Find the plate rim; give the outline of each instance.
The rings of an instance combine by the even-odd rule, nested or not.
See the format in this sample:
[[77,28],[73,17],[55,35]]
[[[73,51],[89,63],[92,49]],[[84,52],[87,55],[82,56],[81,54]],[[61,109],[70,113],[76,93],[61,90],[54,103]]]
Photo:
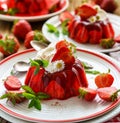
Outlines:
[[[88,115],[90,116],[85,116],[85,118],[84,117],[80,118],[66,119],[68,120],[64,119],[66,120],[47,120],[35,118],[33,118],[19,114],[13,111],[12,111],[6,107],[4,105],[0,104],[0,109],[6,113],[14,117],[21,119],[25,118],[24,120],[28,121],[43,122],[72,122],[83,121],[91,120],[98,117],[111,111],[115,108],[117,107],[120,102],[120,99],[116,101],[111,104],[106,108],[105,109],[94,114]],[[104,54],[97,52],[96,53],[90,50],[81,49],[77,49],[78,51],[91,54],[92,55],[96,55],[94,56],[99,57],[108,62],[118,70],[116,71],[119,71],[120,73],[120,67],[118,67],[118,62],[112,58]],[[21,52],[14,54],[4,59],[0,62],[0,65],[4,64],[4,63],[9,61],[11,59],[17,57],[19,57],[19,55],[30,53],[35,52],[35,51],[32,47],[32,49],[25,50]],[[85,119],[86,117],[88,119],[86,120]],[[105,113],[103,112],[106,111]]]
[[59,11],[44,15],[34,16],[30,16],[26,17],[22,16],[12,16],[8,15],[0,14],[0,20],[11,21],[13,21],[17,19],[18,20],[23,20],[23,19],[31,22],[40,20],[41,21],[54,16],[59,14],[67,9],[69,5],[69,0],[64,0],[65,2],[65,4]]
[[[50,18],[43,24],[42,28],[42,32],[43,34],[46,38],[48,40],[51,42],[53,42],[49,40],[51,39],[47,37],[50,37],[45,35],[48,35],[46,34],[50,32],[47,32],[46,27],[47,29],[46,24],[46,23],[50,23],[54,22],[55,26],[57,27],[57,26],[61,24],[59,23],[61,23],[59,19],[59,15],[57,15],[55,16]],[[98,50],[97,52],[107,53],[111,52],[118,51],[120,50],[120,46],[119,43],[115,43],[119,45],[118,46],[117,48],[103,49]],[[112,19],[117,18],[117,21],[119,19],[120,21],[120,17],[116,15],[109,13],[108,14],[109,19],[111,16]],[[72,41],[73,44],[75,42],[76,46],[79,47],[77,45],[78,43],[79,45],[80,43],[74,41],[74,42]],[[97,50],[89,49],[90,50],[96,51]],[[120,25],[120,24],[116,22],[116,23]],[[82,49],[86,49],[88,48],[84,48]],[[85,45],[83,44],[81,44],[81,45]],[[69,38],[68,36],[67,39]],[[72,38],[71,40],[73,40]]]

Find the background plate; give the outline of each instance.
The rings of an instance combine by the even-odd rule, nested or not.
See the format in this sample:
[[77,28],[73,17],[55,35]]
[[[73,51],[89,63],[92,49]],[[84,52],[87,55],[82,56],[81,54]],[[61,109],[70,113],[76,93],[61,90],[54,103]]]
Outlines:
[[56,12],[45,15],[36,16],[22,17],[15,16],[11,16],[0,14],[0,20],[11,21],[13,21],[17,19],[18,20],[23,19],[29,21],[35,21],[44,20],[56,15],[59,14],[67,9],[69,5],[69,0],[64,0],[65,2],[65,6],[64,4],[63,8]]
[[[56,42],[60,40],[65,39],[70,42],[74,43],[77,47],[86,49],[91,50],[97,51],[99,52],[103,52],[105,53],[115,51],[120,50],[120,43],[118,44],[117,42],[112,48],[108,49],[105,49],[101,48],[98,44],[92,45],[94,44],[83,44],[75,42],[75,41],[67,36],[66,36],[61,33],[60,34],[60,36],[58,37],[53,34],[48,32],[48,28],[47,28],[46,24],[47,23],[51,24],[57,27],[58,27],[58,28],[60,31],[61,32],[61,27],[60,23],[59,16],[54,16],[56,17],[53,17],[48,20],[44,24],[42,28],[42,31],[45,37],[51,42]],[[115,33],[115,35],[116,37],[119,33],[120,35],[120,17],[116,15],[110,14],[108,14],[108,18],[109,18],[111,23],[112,23]]]

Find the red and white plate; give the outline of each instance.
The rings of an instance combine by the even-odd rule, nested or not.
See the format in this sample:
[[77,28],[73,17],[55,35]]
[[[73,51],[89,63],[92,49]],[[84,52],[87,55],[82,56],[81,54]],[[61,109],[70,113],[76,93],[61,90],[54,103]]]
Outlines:
[[[73,97],[66,100],[50,100],[42,101],[42,109],[43,110],[39,111],[35,109],[28,109],[28,103],[26,102],[19,104],[18,104],[14,106],[9,102],[6,103],[6,99],[2,100],[0,100],[0,111],[1,117],[7,118],[8,121],[9,120],[15,121],[17,123],[18,121],[21,122],[29,122],[27,121],[36,122],[76,122],[83,121],[91,123],[89,122],[103,122],[113,117],[119,113],[120,109],[119,102],[120,104],[120,97],[117,101],[113,102],[107,102],[103,101],[98,97],[96,97],[94,101],[90,102],[80,99],[77,97]],[[119,89],[120,89],[120,66],[117,61],[116,61],[108,56],[105,55],[100,53],[94,53],[93,51],[87,50],[82,50],[78,49],[76,54],[79,59],[83,61],[87,62],[93,66],[95,70],[101,71],[102,72],[106,72],[109,68],[111,71],[111,73],[114,77],[114,82],[112,86],[114,86]],[[13,55],[8,57],[0,62],[0,96],[5,92],[5,88],[4,88],[2,80],[6,78],[10,73],[14,64],[18,61],[29,61],[29,58],[33,58],[36,54],[36,53],[37,52],[32,49],[31,50],[27,50]],[[95,75],[89,75],[87,73],[87,79],[88,77],[90,87],[95,88],[96,88],[94,81],[94,79]],[[20,77],[19,75],[19,79],[24,83],[25,75],[23,74],[22,73]],[[8,118],[9,116],[11,118],[9,119]]]
[[62,1],[64,2],[65,1],[65,4],[64,5],[60,10],[49,14],[36,16],[29,16],[25,17],[15,16],[6,15],[0,14],[0,20],[11,21],[23,19],[29,21],[36,21],[43,20],[47,19],[51,17],[59,14],[67,9],[69,5],[69,0],[64,0]]
[[[86,49],[100,52],[104,52],[105,53],[115,51],[120,50],[120,43],[116,43],[112,48],[108,49],[103,49],[100,45],[96,44],[84,44],[76,42],[74,40],[67,36],[62,34],[61,29],[61,23],[59,19],[59,16],[56,16],[51,18],[45,22],[42,28],[42,32],[47,39],[51,42],[57,42],[57,41],[65,39],[70,42],[75,44],[77,47]],[[108,17],[113,26],[115,32],[115,36],[118,36],[116,35],[120,34],[120,27],[119,29],[120,25],[120,17],[116,15],[110,14],[108,14]],[[46,23],[51,24],[58,28],[59,31],[61,32],[59,37],[55,36],[55,34],[48,32],[48,27],[47,29]]]

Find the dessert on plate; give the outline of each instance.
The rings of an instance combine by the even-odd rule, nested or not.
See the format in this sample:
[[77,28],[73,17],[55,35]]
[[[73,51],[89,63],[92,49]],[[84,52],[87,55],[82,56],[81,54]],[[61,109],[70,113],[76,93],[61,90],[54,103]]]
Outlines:
[[62,20],[61,18],[65,17],[67,18],[68,16],[69,20],[68,27],[69,37],[73,39],[74,39],[74,41],[81,43],[99,44],[100,43],[102,39],[113,39],[114,37],[114,30],[110,21],[109,22],[108,14],[97,5],[94,5],[84,4],[78,7],[74,10],[74,14],[65,15],[65,13],[61,13],[64,15],[60,15],[60,20]]
[[84,69],[80,60],[74,56],[74,53],[76,49],[74,45],[64,40],[62,41],[60,41],[55,44],[51,44],[46,48],[41,51],[39,51],[34,59],[35,60],[31,60],[31,66],[28,71],[25,80],[25,85],[27,85],[31,87],[33,91],[37,93],[39,92],[43,92],[49,95],[50,95],[50,99],[66,99],[74,96],[78,96],[79,94],[79,87],[88,87],[88,83]]

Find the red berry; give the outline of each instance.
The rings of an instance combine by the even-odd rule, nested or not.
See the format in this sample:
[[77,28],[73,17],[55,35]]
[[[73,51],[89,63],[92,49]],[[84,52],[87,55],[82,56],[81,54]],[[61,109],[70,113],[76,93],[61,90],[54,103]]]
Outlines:
[[13,76],[8,76],[4,82],[4,85],[7,90],[19,90],[21,87],[21,83],[19,79],[17,77]]

